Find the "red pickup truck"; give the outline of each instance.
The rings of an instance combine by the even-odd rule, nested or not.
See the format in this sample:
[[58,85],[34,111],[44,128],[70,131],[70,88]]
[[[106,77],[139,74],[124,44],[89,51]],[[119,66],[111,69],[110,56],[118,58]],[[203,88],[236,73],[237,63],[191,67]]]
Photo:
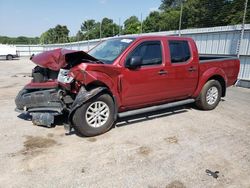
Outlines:
[[116,121],[117,117],[146,112],[179,105],[195,102],[198,107],[203,110],[211,110],[215,108],[220,101],[221,97],[225,97],[226,93],[226,88],[232,85],[236,82],[239,71],[240,63],[236,57],[224,56],[199,55],[197,49],[195,42],[190,38],[166,36],[133,36],[131,37],[120,37],[111,39],[104,41],[88,52],[59,49],[48,51],[42,53],[31,57],[31,61],[38,65],[32,71],[33,80],[20,91],[15,100],[18,111],[29,113],[34,124],[51,126],[54,122],[54,116],[63,114],[68,115],[69,128],[73,128],[81,134],[87,136],[92,136],[104,133],[109,130]]

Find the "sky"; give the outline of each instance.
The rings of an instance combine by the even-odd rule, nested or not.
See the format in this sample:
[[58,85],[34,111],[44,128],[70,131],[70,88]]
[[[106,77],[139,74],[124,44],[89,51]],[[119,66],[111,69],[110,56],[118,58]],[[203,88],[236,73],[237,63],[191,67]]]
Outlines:
[[27,36],[32,37],[39,36],[50,28],[55,27],[57,24],[66,25],[70,31],[70,36],[75,35],[80,28],[81,23],[85,20],[90,19],[94,19],[98,21],[105,17],[111,18],[119,25],[119,17],[122,23],[128,18],[133,15],[137,16],[140,19],[142,13],[143,20],[152,10],[157,10],[161,3],[161,0],[66,0],[4,0],[0,0],[0,35],[13,37],[22,36]]

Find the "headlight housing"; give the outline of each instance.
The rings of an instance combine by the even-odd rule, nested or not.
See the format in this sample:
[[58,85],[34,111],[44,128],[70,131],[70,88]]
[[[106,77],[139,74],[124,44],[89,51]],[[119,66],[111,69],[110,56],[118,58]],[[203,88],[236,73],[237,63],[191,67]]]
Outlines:
[[68,84],[73,82],[74,78],[72,77],[68,74],[69,72],[69,70],[64,69],[60,69],[57,79],[58,82],[64,83]]

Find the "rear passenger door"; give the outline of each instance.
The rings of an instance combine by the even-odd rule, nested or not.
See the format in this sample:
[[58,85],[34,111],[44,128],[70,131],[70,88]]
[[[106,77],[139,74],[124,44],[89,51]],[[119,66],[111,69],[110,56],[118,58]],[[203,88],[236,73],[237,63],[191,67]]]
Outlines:
[[191,45],[188,41],[184,40],[168,40],[168,44],[167,45],[169,49],[168,49],[170,53],[170,57],[168,57],[167,69],[168,73],[168,78],[167,82],[168,82],[167,88],[168,86],[169,95],[167,95],[171,98],[186,98],[192,95],[195,90],[197,86],[198,80],[198,62],[195,62],[193,56],[194,55],[191,49]]

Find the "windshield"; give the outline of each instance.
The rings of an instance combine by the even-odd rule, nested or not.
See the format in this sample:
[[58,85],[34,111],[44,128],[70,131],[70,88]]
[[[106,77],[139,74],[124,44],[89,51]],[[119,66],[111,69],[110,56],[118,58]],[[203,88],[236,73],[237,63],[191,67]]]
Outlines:
[[128,38],[116,38],[118,39],[113,39],[105,41],[101,43],[90,51],[88,54],[101,61],[106,64],[112,64],[117,57],[134,41],[134,39]]

